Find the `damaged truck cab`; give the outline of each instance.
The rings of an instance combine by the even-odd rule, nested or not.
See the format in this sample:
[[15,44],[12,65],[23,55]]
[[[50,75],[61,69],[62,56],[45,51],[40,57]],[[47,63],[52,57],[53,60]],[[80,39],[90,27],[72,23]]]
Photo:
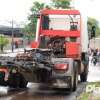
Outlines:
[[[37,48],[41,50],[41,51],[45,50],[44,52],[51,50],[50,55],[45,55],[48,56],[50,58],[49,65],[51,68],[50,72],[49,70],[45,68],[45,63],[43,68],[39,67],[38,66],[39,73],[37,70],[36,75],[40,77],[38,78],[37,76],[37,80],[39,79],[41,80],[44,76],[44,80],[48,80],[47,82],[49,83],[51,87],[62,88],[69,88],[72,90],[76,90],[78,82],[78,75],[80,75],[80,78],[81,82],[85,82],[87,81],[88,69],[88,54],[87,56],[88,48],[88,41],[87,22],[86,17],[83,15],[77,10],[49,10],[45,9],[45,10],[40,11],[40,15],[38,15],[37,24],[36,34],[36,38],[34,42],[31,45],[32,48]],[[46,58],[45,62],[47,60]]]

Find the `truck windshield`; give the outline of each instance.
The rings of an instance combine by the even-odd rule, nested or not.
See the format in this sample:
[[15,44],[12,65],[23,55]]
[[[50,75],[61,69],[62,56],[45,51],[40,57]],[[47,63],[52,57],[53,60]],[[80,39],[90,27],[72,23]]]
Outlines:
[[80,15],[46,15],[48,16],[43,16],[42,27],[43,30],[68,30],[75,29],[79,30],[80,28]]

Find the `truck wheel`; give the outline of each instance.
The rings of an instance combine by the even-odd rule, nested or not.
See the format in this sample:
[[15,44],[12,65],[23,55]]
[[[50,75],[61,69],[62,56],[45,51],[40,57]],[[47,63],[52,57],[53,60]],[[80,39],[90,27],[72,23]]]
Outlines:
[[6,84],[5,79],[4,81],[5,76],[5,72],[0,72],[0,85],[1,85],[5,86]]
[[73,65],[74,69],[73,67],[74,71],[72,72],[74,72],[74,76],[73,87],[73,91],[76,91],[78,83],[78,64],[75,60],[74,62]]
[[24,75],[20,74],[20,82],[19,87],[22,88],[26,88],[27,86],[28,81],[26,81],[26,79],[22,76]]
[[74,84],[74,74],[71,78],[70,85],[70,92],[74,91],[73,90]]
[[86,82],[87,81],[88,71],[88,65],[85,65],[84,72],[83,71],[80,75],[81,82]]
[[7,81],[8,85],[9,86],[12,88],[19,88],[20,80],[19,74],[17,73],[10,73],[9,77],[8,78],[8,83]]
[[3,78],[0,78],[0,85],[4,85],[5,83]]
[[26,88],[27,84],[27,82],[21,73],[17,72],[18,73],[11,73],[9,76],[8,81],[8,85],[12,88]]
[[78,83],[78,71],[76,71],[74,75],[74,80],[73,87],[73,91],[76,91]]
[[86,82],[87,80],[87,75],[84,71],[80,76],[81,82]]

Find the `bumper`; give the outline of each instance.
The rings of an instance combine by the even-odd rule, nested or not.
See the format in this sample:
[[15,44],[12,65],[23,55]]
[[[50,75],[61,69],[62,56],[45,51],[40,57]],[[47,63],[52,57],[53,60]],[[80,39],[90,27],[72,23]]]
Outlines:
[[55,76],[57,77],[52,77],[51,82],[51,87],[56,88],[70,88],[71,78],[71,76],[65,76],[61,77]]

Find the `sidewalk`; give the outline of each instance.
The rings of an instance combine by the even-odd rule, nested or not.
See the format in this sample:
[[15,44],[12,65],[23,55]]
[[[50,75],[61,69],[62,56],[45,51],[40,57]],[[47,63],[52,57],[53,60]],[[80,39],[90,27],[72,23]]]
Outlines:
[[[79,100],[100,100],[100,65],[98,64],[97,63],[95,67],[91,62],[91,60],[90,60],[89,64],[89,68],[88,79],[87,78],[88,85],[87,83],[86,90],[76,99]],[[89,58],[91,59],[91,57]]]
[[[95,67],[91,62],[90,60],[89,65],[89,67],[88,80],[86,81],[91,82],[96,82],[100,81],[100,66],[98,62]],[[90,57],[90,59],[91,59],[91,58]]]

